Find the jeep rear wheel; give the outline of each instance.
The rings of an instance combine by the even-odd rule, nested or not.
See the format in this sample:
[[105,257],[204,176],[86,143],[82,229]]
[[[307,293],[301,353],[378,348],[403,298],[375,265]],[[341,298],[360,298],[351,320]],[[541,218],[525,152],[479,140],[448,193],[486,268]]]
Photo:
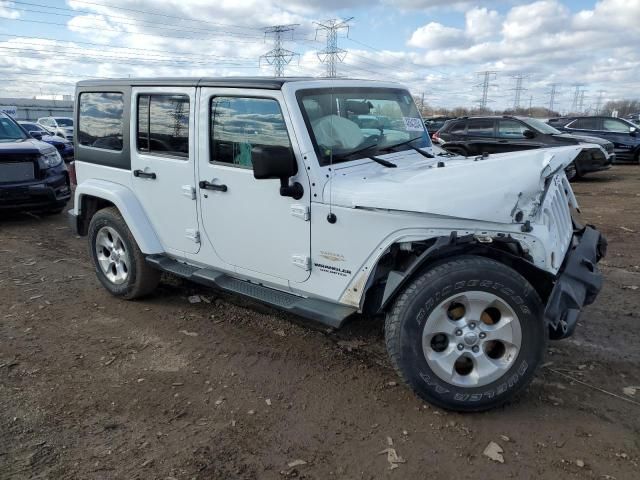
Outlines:
[[400,375],[421,398],[440,407],[461,411],[480,411],[495,407],[505,402],[529,383],[543,356],[547,338],[541,301],[535,289],[519,274],[503,264],[481,257],[465,256],[438,265],[413,279],[397,298],[386,320],[386,344],[393,364]]
[[105,288],[114,295],[128,299],[134,299],[145,295],[153,291],[159,282],[161,273],[148,265],[126,223],[116,208],[110,207],[97,212],[91,220],[88,233],[90,248],[90,253],[93,260],[98,278]]

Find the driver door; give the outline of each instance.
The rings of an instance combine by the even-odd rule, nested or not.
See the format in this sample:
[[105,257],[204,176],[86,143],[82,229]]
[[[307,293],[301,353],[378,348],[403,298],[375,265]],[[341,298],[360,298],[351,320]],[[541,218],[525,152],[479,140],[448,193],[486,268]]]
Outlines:
[[[293,135],[286,110],[278,92],[259,91],[253,96],[244,90],[241,97],[237,92],[212,88],[202,88],[200,99],[200,147],[198,178],[202,228],[208,241],[218,257],[239,273],[265,278],[281,284],[306,281],[310,274],[310,192],[309,181]],[[291,180],[301,182],[305,191],[303,197],[298,200],[280,195],[280,180],[256,180],[253,175],[252,148],[264,145],[293,147],[298,164],[298,175]]]

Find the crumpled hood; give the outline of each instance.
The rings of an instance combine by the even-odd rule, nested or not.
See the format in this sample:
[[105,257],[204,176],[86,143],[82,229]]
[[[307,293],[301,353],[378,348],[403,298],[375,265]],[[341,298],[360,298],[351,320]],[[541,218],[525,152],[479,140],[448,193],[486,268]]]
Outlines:
[[[415,212],[500,223],[520,223],[535,217],[545,188],[545,179],[570,164],[583,148],[596,145],[577,145],[491,155],[487,158],[476,160],[472,157],[439,157],[427,159],[412,151],[405,151],[381,157],[396,164],[398,168],[388,168],[366,159],[364,163],[346,166],[335,165],[333,178],[325,184],[323,202],[349,208],[371,208]],[[444,167],[438,167],[438,162],[444,162]]]

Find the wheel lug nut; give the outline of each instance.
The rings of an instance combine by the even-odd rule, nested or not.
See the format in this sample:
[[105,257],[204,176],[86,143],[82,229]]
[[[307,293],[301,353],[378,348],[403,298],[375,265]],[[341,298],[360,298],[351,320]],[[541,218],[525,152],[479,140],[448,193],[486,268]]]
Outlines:
[[457,350],[462,350],[464,349],[464,345],[462,344],[458,344],[457,348],[459,349]]
[[478,353],[479,352],[479,348],[476,344],[475,346],[473,346],[472,350],[474,353]]
[[458,329],[455,331],[455,335],[457,336],[461,336],[463,334],[462,330]]
[[476,325],[475,323],[470,323],[469,326],[470,329],[475,329]]
[[482,332],[479,334],[479,338],[482,339],[486,338],[486,333]]

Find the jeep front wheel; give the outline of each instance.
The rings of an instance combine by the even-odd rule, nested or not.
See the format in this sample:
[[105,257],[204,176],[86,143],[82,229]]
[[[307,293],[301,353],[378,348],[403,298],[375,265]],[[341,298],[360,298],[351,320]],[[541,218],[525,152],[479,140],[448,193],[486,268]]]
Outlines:
[[505,402],[529,383],[543,356],[547,338],[541,301],[535,289],[518,273],[506,266],[493,260],[480,257],[466,256],[437,265],[413,279],[399,295],[387,317],[385,334],[387,347],[393,364],[400,375],[421,398],[440,407],[461,411],[480,411],[495,407]]
[[93,260],[98,278],[102,284],[111,294],[128,299],[134,299],[145,295],[153,291],[159,282],[161,273],[148,265],[126,223],[116,208],[111,207],[98,211],[91,220],[88,233],[90,248],[90,253]]

